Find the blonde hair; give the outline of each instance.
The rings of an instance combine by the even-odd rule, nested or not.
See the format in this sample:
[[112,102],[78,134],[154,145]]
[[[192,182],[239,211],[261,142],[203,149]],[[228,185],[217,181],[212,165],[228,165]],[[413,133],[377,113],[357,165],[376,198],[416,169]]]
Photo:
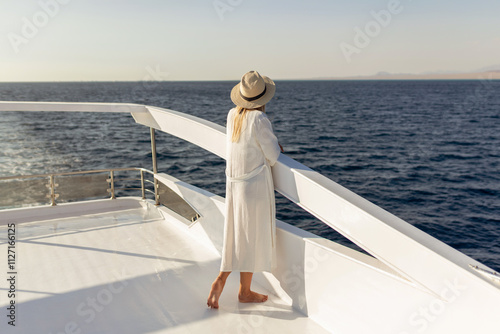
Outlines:
[[243,123],[245,119],[246,115],[247,112],[253,110],[259,110],[263,112],[265,112],[265,105],[262,106],[257,108],[246,108],[238,106],[237,106],[236,110],[236,114],[233,120],[233,128],[231,140],[233,142],[238,142],[240,137],[243,126]]

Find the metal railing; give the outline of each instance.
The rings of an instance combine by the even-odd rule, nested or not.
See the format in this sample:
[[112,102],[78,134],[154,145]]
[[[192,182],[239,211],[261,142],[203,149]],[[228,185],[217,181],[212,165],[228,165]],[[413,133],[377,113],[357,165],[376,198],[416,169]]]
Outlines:
[[[106,169],[30,175],[0,177],[0,207],[4,208],[47,203],[54,206],[62,202],[68,202],[87,199],[108,197],[114,200],[119,192],[128,193],[140,190],[141,197],[145,200],[148,193],[153,194],[156,202],[158,197],[153,172],[143,168],[118,168],[114,169]],[[126,173],[139,172],[137,177],[126,176],[121,178],[117,177],[117,173]],[[151,175],[151,179],[146,178],[146,174]]]

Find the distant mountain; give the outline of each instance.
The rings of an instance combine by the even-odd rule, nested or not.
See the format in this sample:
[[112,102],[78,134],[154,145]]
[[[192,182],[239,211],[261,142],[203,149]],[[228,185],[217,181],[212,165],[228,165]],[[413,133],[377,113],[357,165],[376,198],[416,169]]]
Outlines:
[[450,71],[440,71],[424,72],[419,74],[405,73],[392,73],[385,71],[380,71],[374,75],[362,76],[339,77],[321,78],[318,79],[337,80],[475,80],[473,79],[482,80],[489,79],[500,80],[500,65],[494,65],[486,67],[470,72]]
[[479,69],[476,71],[474,72],[483,72],[496,71],[500,71],[500,64],[496,64],[498,65],[494,65],[486,67]]
[[434,71],[424,72],[419,75],[442,75],[457,74],[462,73],[464,72],[457,71],[453,71],[447,70],[449,71],[443,70],[439,70],[441,71]]

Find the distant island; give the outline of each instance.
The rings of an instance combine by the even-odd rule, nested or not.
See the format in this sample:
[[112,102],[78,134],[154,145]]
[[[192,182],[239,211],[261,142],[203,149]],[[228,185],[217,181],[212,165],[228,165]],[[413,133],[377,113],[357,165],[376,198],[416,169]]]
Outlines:
[[500,70],[490,70],[490,71],[463,73],[434,73],[412,74],[401,73],[399,74],[395,74],[384,72],[380,72],[374,75],[368,76],[360,76],[338,77],[320,78],[326,80],[500,80]]
[[462,71],[438,71],[419,73],[417,74],[413,73],[393,73],[382,71],[372,75],[364,75],[340,77],[327,77],[315,78],[321,80],[500,80],[500,64],[497,64],[466,72]]

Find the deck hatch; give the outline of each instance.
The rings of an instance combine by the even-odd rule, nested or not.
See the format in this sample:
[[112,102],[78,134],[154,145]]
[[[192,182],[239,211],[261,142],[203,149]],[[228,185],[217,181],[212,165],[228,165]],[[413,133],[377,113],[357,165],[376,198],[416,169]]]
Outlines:
[[188,203],[180,196],[174,191],[164,184],[158,180],[157,186],[158,188],[158,197],[159,203],[163,205],[176,213],[186,219],[191,223],[196,221],[200,216],[198,212]]

